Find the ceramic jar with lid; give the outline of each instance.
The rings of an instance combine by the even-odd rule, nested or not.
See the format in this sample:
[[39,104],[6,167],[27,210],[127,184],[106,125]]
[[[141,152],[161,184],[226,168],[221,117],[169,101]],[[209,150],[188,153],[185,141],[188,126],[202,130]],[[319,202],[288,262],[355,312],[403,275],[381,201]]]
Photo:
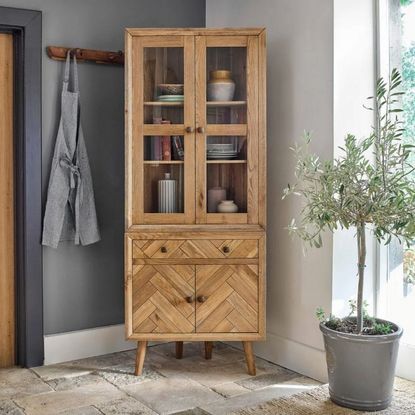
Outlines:
[[220,213],[234,213],[238,212],[238,206],[235,204],[233,200],[223,200],[218,204],[217,209],[217,211]]
[[235,90],[235,83],[232,79],[231,75],[232,75],[231,71],[227,70],[215,70],[209,72],[209,79],[208,83],[207,90],[208,101],[232,101],[234,96]]

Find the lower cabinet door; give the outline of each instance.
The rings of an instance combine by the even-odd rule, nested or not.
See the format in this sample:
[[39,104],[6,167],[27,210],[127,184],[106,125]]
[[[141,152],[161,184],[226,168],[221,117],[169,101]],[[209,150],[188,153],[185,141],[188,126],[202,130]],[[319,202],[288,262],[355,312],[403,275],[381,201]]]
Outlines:
[[196,270],[196,332],[201,333],[258,333],[258,309],[259,305],[258,280],[258,265],[197,265]]
[[134,333],[195,333],[195,266],[191,265],[134,265],[132,279],[132,328]]

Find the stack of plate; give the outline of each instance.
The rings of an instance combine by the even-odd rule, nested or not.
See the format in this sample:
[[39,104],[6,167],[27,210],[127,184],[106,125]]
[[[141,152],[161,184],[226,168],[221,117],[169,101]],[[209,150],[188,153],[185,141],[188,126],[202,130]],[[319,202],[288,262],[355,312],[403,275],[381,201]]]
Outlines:
[[217,160],[222,160],[233,159],[237,157],[238,155],[238,151],[237,151],[232,143],[228,144],[207,144],[207,157],[208,159]]
[[158,101],[167,102],[183,102],[184,100],[184,95],[159,95],[157,98]]

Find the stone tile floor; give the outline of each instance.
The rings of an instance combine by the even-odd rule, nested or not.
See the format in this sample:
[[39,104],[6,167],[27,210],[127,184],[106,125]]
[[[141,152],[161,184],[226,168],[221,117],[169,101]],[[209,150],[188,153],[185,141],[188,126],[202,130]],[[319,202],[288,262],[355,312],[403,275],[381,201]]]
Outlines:
[[129,415],[150,414],[213,415],[228,414],[239,409],[252,406],[282,396],[300,392],[319,385],[318,382],[261,359],[256,358],[257,374],[254,378],[247,374],[243,352],[222,343],[215,343],[212,360],[204,360],[202,348],[203,343],[184,343],[184,359],[176,360],[174,354],[174,343],[166,343],[148,348],[143,375],[139,377],[133,376],[135,350],[30,369],[13,368],[0,370],[0,415]]

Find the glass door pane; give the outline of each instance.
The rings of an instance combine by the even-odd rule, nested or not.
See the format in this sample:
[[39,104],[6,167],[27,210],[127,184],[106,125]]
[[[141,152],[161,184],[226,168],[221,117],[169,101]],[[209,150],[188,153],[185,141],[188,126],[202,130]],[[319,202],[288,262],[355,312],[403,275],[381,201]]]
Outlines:
[[144,213],[184,213],[184,136],[145,136],[144,141]]
[[253,184],[257,182],[258,172],[257,168],[258,160],[258,93],[258,54],[256,38],[247,36],[201,36],[196,39],[196,106],[196,133],[197,180],[196,219],[198,223],[215,223],[232,224],[255,223],[258,186],[254,188]]
[[195,182],[194,168],[195,164],[194,101],[194,39],[190,36],[173,36],[145,36],[135,39],[132,70],[127,74],[131,76],[132,88],[132,107],[128,109],[133,115],[131,127],[132,142],[129,150],[132,155],[130,160],[132,173],[131,177],[132,211],[131,220],[132,224],[186,224],[195,222],[195,206],[194,202]]
[[246,124],[247,98],[247,90],[246,83],[247,77],[246,62],[247,58],[246,47],[207,47],[206,64],[207,95],[206,110],[207,124]]
[[247,145],[246,137],[230,136],[208,136],[206,148],[207,182],[207,213],[247,213]]
[[184,124],[184,50],[180,47],[144,47],[144,124],[159,124],[163,123],[178,124]]

